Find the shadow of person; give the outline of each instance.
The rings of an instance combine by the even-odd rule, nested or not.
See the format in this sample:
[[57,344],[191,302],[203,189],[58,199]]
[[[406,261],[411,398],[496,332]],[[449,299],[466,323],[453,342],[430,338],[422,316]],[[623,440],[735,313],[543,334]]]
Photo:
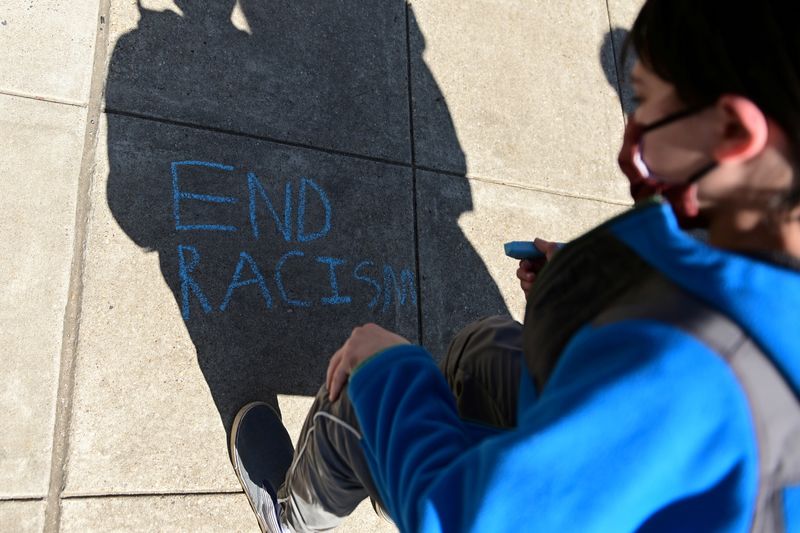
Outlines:
[[[139,24],[117,40],[109,64],[106,92],[109,170],[106,199],[117,223],[140,248],[158,252],[161,274],[173,294],[181,318],[196,349],[197,360],[227,432],[238,407],[255,399],[276,402],[276,394],[314,395],[323,379],[329,357],[358,323],[377,322],[414,340],[420,335],[418,307],[440,300],[458,302],[435,315],[447,322],[423,328],[421,341],[438,357],[444,348],[442,339],[473,318],[507,311],[496,285],[456,222],[459,216],[473,207],[468,180],[447,175],[414,196],[406,28],[418,33],[412,10],[399,0],[373,2],[312,0],[296,1],[228,0],[177,0],[181,14],[138,7]],[[421,56],[424,45],[412,47],[414,99],[437,102],[427,121],[440,136],[437,147],[451,172],[466,173],[465,159],[442,95]],[[434,240],[444,269],[420,261],[421,279],[416,275],[415,212],[417,202],[436,207],[436,224],[419,230],[419,238]],[[171,321],[172,308],[141,297],[142,304]],[[462,293],[438,298],[456,280]],[[238,30],[230,20],[235,8],[241,21]],[[421,34],[412,34],[412,42],[423,43]],[[438,332],[428,341],[427,329]]]
[[625,58],[622,57],[622,48],[628,36],[628,30],[620,27],[616,27],[606,34],[600,49],[600,62],[609,85],[615,90],[621,103],[624,115],[629,117],[635,110],[634,94],[630,81],[630,75],[633,67],[634,59],[633,55],[629,55]]

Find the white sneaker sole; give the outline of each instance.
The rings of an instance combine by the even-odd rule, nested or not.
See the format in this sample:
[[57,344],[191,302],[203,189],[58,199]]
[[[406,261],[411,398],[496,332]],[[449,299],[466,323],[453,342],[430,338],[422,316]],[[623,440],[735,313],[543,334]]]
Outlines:
[[[264,521],[260,513],[256,508],[252,500],[248,495],[246,486],[241,475],[238,462],[235,456],[235,440],[241,420],[248,411],[254,407],[264,405],[271,409],[280,420],[280,414],[270,405],[265,402],[259,401],[254,401],[243,406],[239,411],[235,417],[231,428],[229,444],[229,453],[230,459],[237,477],[243,489],[243,491],[256,517],[262,533],[270,533],[271,530]],[[275,530],[281,531],[282,530],[275,517],[275,522],[271,523]]]

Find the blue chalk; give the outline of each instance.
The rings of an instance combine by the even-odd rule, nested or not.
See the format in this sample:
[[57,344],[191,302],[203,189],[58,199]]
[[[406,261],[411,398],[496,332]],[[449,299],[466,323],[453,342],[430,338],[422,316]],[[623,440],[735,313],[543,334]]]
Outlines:
[[[332,215],[330,202],[327,197],[324,190],[312,180],[307,178],[301,178],[299,194],[299,203],[297,221],[297,236],[298,242],[309,242],[325,236],[330,232]],[[305,219],[307,187],[308,186],[315,190],[322,203],[325,213],[325,219],[324,226],[320,231],[310,234],[305,234]]]
[[534,243],[529,241],[513,241],[504,244],[505,254],[509,257],[520,260],[530,260],[543,259],[546,255],[535,247]]
[[417,291],[415,281],[415,275],[413,271],[407,268],[402,270],[400,276],[400,282],[398,285],[396,273],[390,265],[384,265],[383,272],[384,290],[383,288],[384,298],[382,313],[388,310],[391,303],[393,288],[396,294],[397,300],[400,305],[406,305],[407,295],[413,304],[417,306]]
[[353,272],[353,275],[355,279],[371,285],[376,291],[374,296],[368,305],[368,309],[373,309],[377,303],[382,291],[381,285],[372,277],[358,273],[364,267],[374,267],[375,265],[370,261],[363,261],[356,266]]
[[337,278],[335,268],[339,265],[345,264],[347,262],[340,259],[328,257],[316,257],[317,262],[329,265],[330,285],[332,291],[332,295],[321,299],[322,303],[326,305],[332,305],[347,304],[351,303],[352,298],[348,296],[339,296]]
[[198,161],[180,161],[171,163],[171,168],[173,191],[173,215],[175,222],[175,228],[179,231],[201,230],[208,231],[220,231],[233,232],[237,231],[236,226],[211,224],[187,225],[181,224],[180,209],[180,204],[181,200],[193,200],[212,203],[223,203],[234,204],[238,202],[236,198],[191,193],[185,192],[179,189],[179,181],[178,166],[197,166],[217,169],[230,172],[234,170],[234,167],[218,163]]
[[291,257],[304,257],[305,253],[298,251],[289,251],[282,256],[277,263],[275,269],[275,281],[283,301],[290,305],[298,307],[311,307],[311,302],[306,300],[298,300],[289,298],[282,277],[282,269],[286,261]]
[[291,218],[292,214],[292,186],[290,181],[285,184],[283,223],[267,192],[257,176],[252,172],[247,172],[249,196],[249,215],[253,236],[257,241],[259,238],[259,229],[256,214],[256,195],[262,196],[261,197],[274,220],[278,231],[283,237],[286,242],[291,242],[292,236]]
[[[236,266],[234,275],[225,295],[223,302],[220,307],[220,311],[225,311],[231,299],[234,289],[252,284],[258,284],[260,290],[268,309],[272,309],[272,299],[264,278],[252,257],[247,252],[241,252],[239,261]],[[241,280],[242,271],[246,262],[254,276],[254,277],[244,281]]]
[[[198,265],[200,261],[200,254],[196,248],[179,244],[178,247],[179,275],[181,282],[182,304],[182,316],[185,321],[188,321],[190,317],[190,303],[189,298],[191,292],[198,298],[203,310],[207,314],[212,312],[212,308],[200,286],[191,274]],[[191,256],[188,265],[184,254],[184,250],[190,252]]]

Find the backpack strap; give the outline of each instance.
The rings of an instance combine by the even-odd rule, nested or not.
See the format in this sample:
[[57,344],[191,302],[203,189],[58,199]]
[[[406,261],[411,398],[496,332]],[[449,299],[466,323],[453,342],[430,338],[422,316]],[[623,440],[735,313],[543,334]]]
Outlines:
[[536,277],[535,285],[528,298],[523,331],[523,349],[526,364],[537,389],[542,390],[556,367],[564,348],[578,331],[645,278],[653,269],[630,248],[620,241],[604,226],[600,226],[561,249]]
[[784,504],[784,488],[800,485],[800,403],[795,393],[770,359],[740,327],[728,317],[685,291],[654,270],[642,282],[635,285],[593,321],[593,325],[600,326],[628,319],[650,319],[660,321],[685,331],[704,343],[727,362],[735,374],[747,397],[756,432],[759,455],[759,488],[751,530],[756,533],[786,532]]

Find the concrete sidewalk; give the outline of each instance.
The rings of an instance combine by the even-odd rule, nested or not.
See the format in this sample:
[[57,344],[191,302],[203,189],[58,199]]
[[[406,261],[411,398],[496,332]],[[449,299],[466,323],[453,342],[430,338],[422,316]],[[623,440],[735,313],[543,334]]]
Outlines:
[[[0,6],[0,165],[5,192],[0,202],[0,337],[4,364],[0,376],[0,531],[258,531],[258,527],[227,459],[226,434],[237,407],[256,398],[278,404],[295,439],[332,353],[355,325],[372,320],[426,346],[438,359],[457,329],[480,316],[505,312],[521,319],[525,302],[514,277],[516,263],[502,255],[502,242],[536,237],[567,241],[628,206],[627,184],[614,163],[625,123],[615,54],[641,0],[412,0],[259,2],[254,0],[25,0]],[[343,524],[342,531],[392,531],[366,504]]]

